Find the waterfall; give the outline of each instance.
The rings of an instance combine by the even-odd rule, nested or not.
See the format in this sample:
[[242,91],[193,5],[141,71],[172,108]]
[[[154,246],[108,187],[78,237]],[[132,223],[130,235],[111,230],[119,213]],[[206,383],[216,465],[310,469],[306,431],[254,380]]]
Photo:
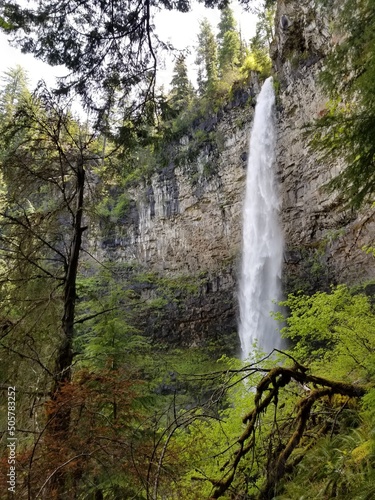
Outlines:
[[249,356],[255,339],[259,348],[268,353],[274,348],[280,347],[280,337],[275,320],[271,316],[270,312],[278,309],[274,302],[280,300],[280,285],[283,245],[283,240],[278,221],[279,201],[273,169],[275,162],[276,131],[274,113],[275,97],[272,76],[265,81],[257,100],[253,125],[251,133],[247,173],[246,190],[243,213],[243,247],[242,264],[239,289],[239,298],[240,314],[239,331],[243,359]]

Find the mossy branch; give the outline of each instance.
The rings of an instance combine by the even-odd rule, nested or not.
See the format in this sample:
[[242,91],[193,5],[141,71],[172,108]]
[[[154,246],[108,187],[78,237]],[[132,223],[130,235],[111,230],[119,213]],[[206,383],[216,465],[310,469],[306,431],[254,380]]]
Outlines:
[[293,431],[288,441],[277,454],[268,466],[267,479],[264,487],[259,494],[259,499],[265,500],[273,497],[275,487],[285,473],[289,458],[300,442],[310,418],[312,408],[315,403],[327,397],[330,398],[335,395],[342,395],[351,398],[360,398],[366,393],[366,389],[362,386],[335,381],[308,374],[307,369],[301,365],[297,364],[290,368],[278,366],[270,370],[262,379],[256,388],[254,403],[254,408],[244,416],[243,421],[247,426],[238,440],[238,447],[233,456],[229,472],[220,480],[214,479],[210,480],[214,487],[210,500],[220,498],[230,487],[235,477],[237,468],[240,462],[255,446],[255,433],[258,421],[262,413],[264,413],[273,401],[277,405],[279,390],[294,381],[305,387],[311,383],[315,387],[312,391],[307,387],[308,394],[300,398],[296,406],[297,413],[294,419]]

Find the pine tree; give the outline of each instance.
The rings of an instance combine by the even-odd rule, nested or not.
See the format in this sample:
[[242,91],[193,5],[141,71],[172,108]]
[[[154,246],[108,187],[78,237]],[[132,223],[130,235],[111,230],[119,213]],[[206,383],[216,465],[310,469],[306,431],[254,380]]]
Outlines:
[[220,75],[223,76],[228,70],[232,70],[239,65],[240,60],[241,44],[240,35],[236,28],[237,24],[232,9],[228,6],[221,11],[221,18],[218,26],[219,32],[217,37],[219,46],[219,65]]
[[180,55],[175,63],[173,77],[171,81],[171,99],[170,99],[172,108],[178,113],[187,108],[192,99],[194,94],[194,90],[192,85],[188,77],[188,70],[186,65],[185,56]]
[[0,78],[1,85],[0,92],[0,115],[2,119],[9,120],[13,115],[18,105],[22,103],[22,101],[30,95],[28,88],[28,78],[27,73],[19,64],[16,67],[6,70]]
[[205,95],[209,97],[213,95],[217,87],[218,79],[218,70],[217,45],[213,31],[211,26],[207,19],[204,19],[200,24],[200,31],[198,35],[198,40],[196,64],[198,65],[198,88],[200,95]]

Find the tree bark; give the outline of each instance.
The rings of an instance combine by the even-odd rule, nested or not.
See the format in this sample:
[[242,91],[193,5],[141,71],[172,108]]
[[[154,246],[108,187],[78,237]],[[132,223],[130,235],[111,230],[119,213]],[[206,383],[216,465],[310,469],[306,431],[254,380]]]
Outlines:
[[[84,202],[85,172],[82,161],[76,168],[77,205],[74,213],[73,228],[73,235],[68,255],[64,285],[64,307],[61,327],[62,333],[62,340],[57,356],[54,374],[54,385],[51,398],[52,410],[49,415],[50,422],[48,428],[49,437],[62,446],[69,437],[69,433],[71,417],[71,406],[62,396],[62,390],[71,380],[72,372],[74,331],[76,300],[76,285],[83,230],[82,223]],[[63,499],[67,497],[64,492],[65,488],[65,473],[62,469],[51,478],[48,489],[53,494],[53,498]]]

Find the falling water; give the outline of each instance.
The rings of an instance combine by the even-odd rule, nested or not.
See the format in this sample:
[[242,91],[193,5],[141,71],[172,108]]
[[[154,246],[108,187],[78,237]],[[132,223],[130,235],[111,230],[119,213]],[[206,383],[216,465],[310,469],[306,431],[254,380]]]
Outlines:
[[243,252],[239,294],[240,316],[239,332],[243,358],[247,357],[251,352],[255,339],[259,348],[268,353],[280,346],[280,338],[276,322],[271,316],[271,311],[275,311],[277,302],[280,298],[280,284],[283,244],[282,236],[278,221],[279,200],[275,183],[274,172],[276,135],[274,115],[275,96],[271,77],[266,80],[258,97],[250,142],[245,200],[243,214]]

